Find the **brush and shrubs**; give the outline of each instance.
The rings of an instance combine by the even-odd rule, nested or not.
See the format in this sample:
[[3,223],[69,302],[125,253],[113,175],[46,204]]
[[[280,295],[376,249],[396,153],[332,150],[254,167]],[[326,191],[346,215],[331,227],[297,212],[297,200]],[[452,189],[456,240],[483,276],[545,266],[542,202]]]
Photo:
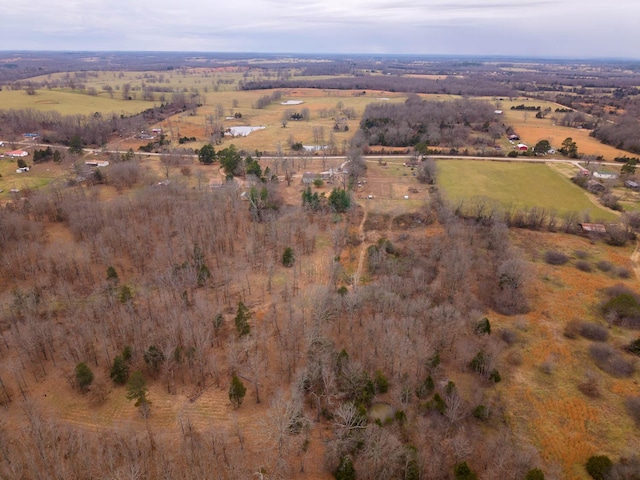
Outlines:
[[586,469],[590,476],[595,480],[605,480],[607,476],[613,465],[613,463],[609,457],[604,455],[598,455],[596,456],[591,456],[587,461],[586,465]]
[[608,340],[609,334],[606,328],[600,325],[595,323],[585,322],[581,322],[579,332],[581,336],[585,338],[593,341],[604,342]]
[[600,271],[605,272],[609,272],[613,269],[614,265],[610,262],[602,260],[597,263],[596,266]]
[[599,383],[595,374],[591,372],[586,373],[584,381],[578,384],[578,390],[586,396],[590,398],[598,398],[600,395],[600,387]]
[[545,253],[544,259],[546,263],[557,266],[566,264],[568,262],[569,258],[567,255],[558,251],[550,250]]
[[640,297],[625,286],[623,285],[617,285],[608,288],[605,292],[609,298],[602,304],[601,311],[606,319],[613,324],[630,328],[640,328]]
[[636,396],[634,397],[630,397],[626,399],[625,404],[626,409],[628,413],[632,418],[635,421],[636,425],[640,427],[640,396]]
[[589,348],[589,354],[599,368],[613,376],[619,378],[630,377],[635,371],[635,367],[633,363],[628,361],[614,348],[606,344],[592,344]]
[[563,333],[566,338],[575,339],[580,336],[589,340],[601,342],[607,341],[609,337],[608,331],[604,326],[594,323],[578,320],[580,319],[572,319],[566,325]]
[[592,270],[591,264],[587,261],[583,260],[578,260],[575,264],[576,268],[581,271],[588,273],[590,273]]

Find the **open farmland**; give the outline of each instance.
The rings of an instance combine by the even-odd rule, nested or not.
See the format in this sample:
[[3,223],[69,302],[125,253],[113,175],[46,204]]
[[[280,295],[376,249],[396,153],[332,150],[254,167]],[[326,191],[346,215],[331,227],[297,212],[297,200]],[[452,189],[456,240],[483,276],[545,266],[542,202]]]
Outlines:
[[[0,158],[0,189],[4,191],[0,193],[0,200],[5,200],[11,198],[10,190],[15,189],[23,191],[37,190],[57,181],[62,182],[70,171],[71,164],[57,164],[50,162],[46,164],[32,165],[30,171],[22,173],[16,173],[17,164],[15,159],[9,158]],[[31,163],[28,156],[26,159],[27,163]]]
[[75,91],[65,90],[37,90],[34,95],[28,95],[23,91],[15,91],[4,89],[0,93],[0,104],[3,109],[31,109],[39,111],[54,111],[64,115],[92,115],[98,112],[106,116],[111,113],[119,115],[129,115],[137,113],[153,106],[152,102],[137,100],[125,100],[115,95],[113,99],[106,96],[93,96]]
[[138,95],[145,85],[153,87],[157,90],[162,90],[161,86],[178,91],[190,91],[197,89],[204,93],[217,91],[236,90],[240,80],[256,80],[263,77],[261,70],[242,69],[231,67],[225,68],[184,68],[161,71],[89,71],[72,74],[64,73],[55,73],[50,75],[34,77],[33,82],[46,82],[58,88],[71,88],[75,85],[82,84],[85,89],[94,87],[99,95],[108,95],[102,87],[107,86],[112,87],[116,96],[121,91],[123,84],[129,84],[132,92]]
[[[571,137],[577,144],[578,150],[581,154],[600,157],[607,161],[611,161],[617,157],[621,157],[628,153],[609,145],[602,144],[599,140],[589,135],[590,131],[583,128],[576,128],[560,125],[560,120],[565,113],[554,112],[558,108],[564,108],[559,104],[543,100],[524,98],[516,98],[497,102],[502,107],[505,123],[512,126],[520,137],[522,142],[533,148],[538,141],[548,140],[554,149],[559,149],[566,138]],[[552,109],[544,118],[536,118],[536,111],[511,110],[512,106],[524,105],[530,107],[540,106],[542,111],[546,108]]]
[[520,209],[535,207],[557,210],[561,215],[569,212],[588,213],[592,219],[612,220],[617,219],[616,215],[593,203],[584,191],[546,165],[536,164],[462,160],[438,160],[438,181],[445,193],[446,197],[455,203],[477,197],[486,197],[497,201],[505,207],[514,206]]
[[[162,123],[166,131],[179,132],[181,136],[195,136],[202,143],[206,143],[206,132],[207,118],[219,118],[225,128],[236,126],[266,126],[264,130],[255,132],[246,137],[225,138],[224,146],[233,143],[240,149],[247,151],[256,151],[276,152],[278,148],[287,152],[291,143],[300,142],[305,145],[328,145],[333,138],[333,152],[344,152],[353,133],[358,129],[360,116],[368,103],[381,101],[377,98],[385,97],[390,102],[402,102],[407,96],[382,92],[369,92],[365,95],[354,95],[362,92],[346,91],[322,91],[314,89],[282,89],[282,98],[261,109],[254,108],[258,98],[274,92],[269,90],[226,92],[206,95],[206,105],[197,109],[196,115],[180,114]],[[355,116],[347,121],[348,131],[334,132],[335,119],[345,109],[352,109]],[[282,124],[284,112],[299,112],[303,109],[309,109],[309,120],[288,120],[284,128]],[[299,100],[305,103],[298,105],[281,105],[288,100]],[[318,137],[314,137],[314,129],[322,129],[322,134]],[[242,114],[241,118],[225,119],[236,113]],[[197,148],[198,143],[184,145]],[[224,113],[219,116],[217,110]]]

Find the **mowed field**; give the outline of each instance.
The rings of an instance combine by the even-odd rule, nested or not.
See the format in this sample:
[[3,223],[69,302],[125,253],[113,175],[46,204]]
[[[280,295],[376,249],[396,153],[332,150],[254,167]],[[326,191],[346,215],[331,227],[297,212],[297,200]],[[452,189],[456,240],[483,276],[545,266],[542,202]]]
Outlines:
[[55,111],[63,115],[92,115],[98,111],[105,116],[111,113],[119,115],[131,115],[140,112],[153,106],[153,102],[138,100],[123,100],[120,96],[116,95],[112,98],[105,95],[92,96],[78,91],[60,90],[37,90],[35,95],[28,95],[23,91],[14,91],[5,89],[0,92],[0,108],[7,110],[12,109],[18,110],[25,109],[30,109],[38,111]]
[[438,182],[448,199],[454,203],[480,196],[491,198],[506,207],[513,205],[517,208],[539,207],[556,211],[560,214],[571,212],[588,213],[593,220],[599,219],[609,221],[617,219],[615,214],[594,204],[584,191],[546,165],[510,162],[461,160],[438,160]]

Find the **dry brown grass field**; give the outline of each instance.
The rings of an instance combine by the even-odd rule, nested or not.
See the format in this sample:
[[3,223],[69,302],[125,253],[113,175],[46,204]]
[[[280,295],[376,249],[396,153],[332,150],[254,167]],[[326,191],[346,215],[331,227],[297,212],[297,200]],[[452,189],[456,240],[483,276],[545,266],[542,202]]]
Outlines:
[[[594,263],[603,260],[631,269],[632,246],[625,249],[616,249],[575,236],[517,231],[514,238],[533,265],[535,306],[531,313],[517,319],[500,319],[500,326],[517,330],[519,340],[515,349],[508,353],[506,358],[513,363],[513,374],[504,385],[504,394],[509,400],[511,407],[508,417],[526,438],[535,438],[545,459],[560,462],[563,470],[562,478],[579,479],[585,478],[583,468],[584,458],[603,452],[615,456],[616,451],[630,456],[640,448],[640,440],[637,429],[625,416],[623,402],[625,397],[637,389],[638,382],[637,375],[627,380],[616,379],[596,369],[586,352],[589,341],[582,339],[570,340],[562,334],[569,320],[577,319],[602,322],[597,311],[600,291],[621,281],[595,269],[590,273],[583,272],[571,265],[556,267],[546,264],[542,258],[546,250],[558,250],[571,255],[576,251],[587,252],[588,261]],[[595,375],[600,386],[601,398],[591,400],[576,388],[587,373]],[[610,331],[612,344],[624,345],[634,338],[633,333],[623,329],[615,328]],[[633,288],[637,288],[638,278],[623,282]]]
[[[559,125],[558,121],[563,114],[554,112],[556,108],[563,108],[563,106],[553,102],[522,97],[520,98],[498,100],[494,98],[491,100],[501,107],[506,124],[511,125],[520,137],[522,142],[532,147],[540,140],[548,140],[554,149],[559,149],[566,138],[570,137],[577,143],[579,152],[584,155],[601,156],[607,161],[613,161],[614,158],[628,155],[628,153],[608,145],[604,145],[594,137],[589,136],[589,130],[573,128]],[[523,105],[528,106],[540,106],[542,110],[546,108],[551,108],[551,112],[544,118],[540,119],[535,117],[536,111],[511,110],[512,106]]]

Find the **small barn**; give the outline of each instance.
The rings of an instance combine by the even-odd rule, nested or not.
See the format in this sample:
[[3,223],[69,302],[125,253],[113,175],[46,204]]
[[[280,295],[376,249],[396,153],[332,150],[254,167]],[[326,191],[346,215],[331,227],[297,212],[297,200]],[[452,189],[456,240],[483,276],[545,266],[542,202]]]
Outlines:
[[305,184],[312,184],[316,179],[320,179],[321,177],[319,174],[311,172],[304,172],[302,178],[302,183]]
[[92,167],[105,167],[109,166],[109,161],[87,161],[86,160],[85,165]]
[[15,151],[10,151],[5,153],[6,156],[11,157],[17,158],[22,157],[28,156],[28,152],[24,150],[13,150]]
[[517,149],[520,151],[527,151],[529,148],[526,144],[520,143],[517,145]]
[[627,180],[624,182],[624,186],[627,188],[634,190],[640,190],[640,184],[639,184],[636,182],[631,180]]
[[580,223],[579,225],[584,233],[590,233],[605,234],[606,232],[606,228],[604,224],[584,223]]

